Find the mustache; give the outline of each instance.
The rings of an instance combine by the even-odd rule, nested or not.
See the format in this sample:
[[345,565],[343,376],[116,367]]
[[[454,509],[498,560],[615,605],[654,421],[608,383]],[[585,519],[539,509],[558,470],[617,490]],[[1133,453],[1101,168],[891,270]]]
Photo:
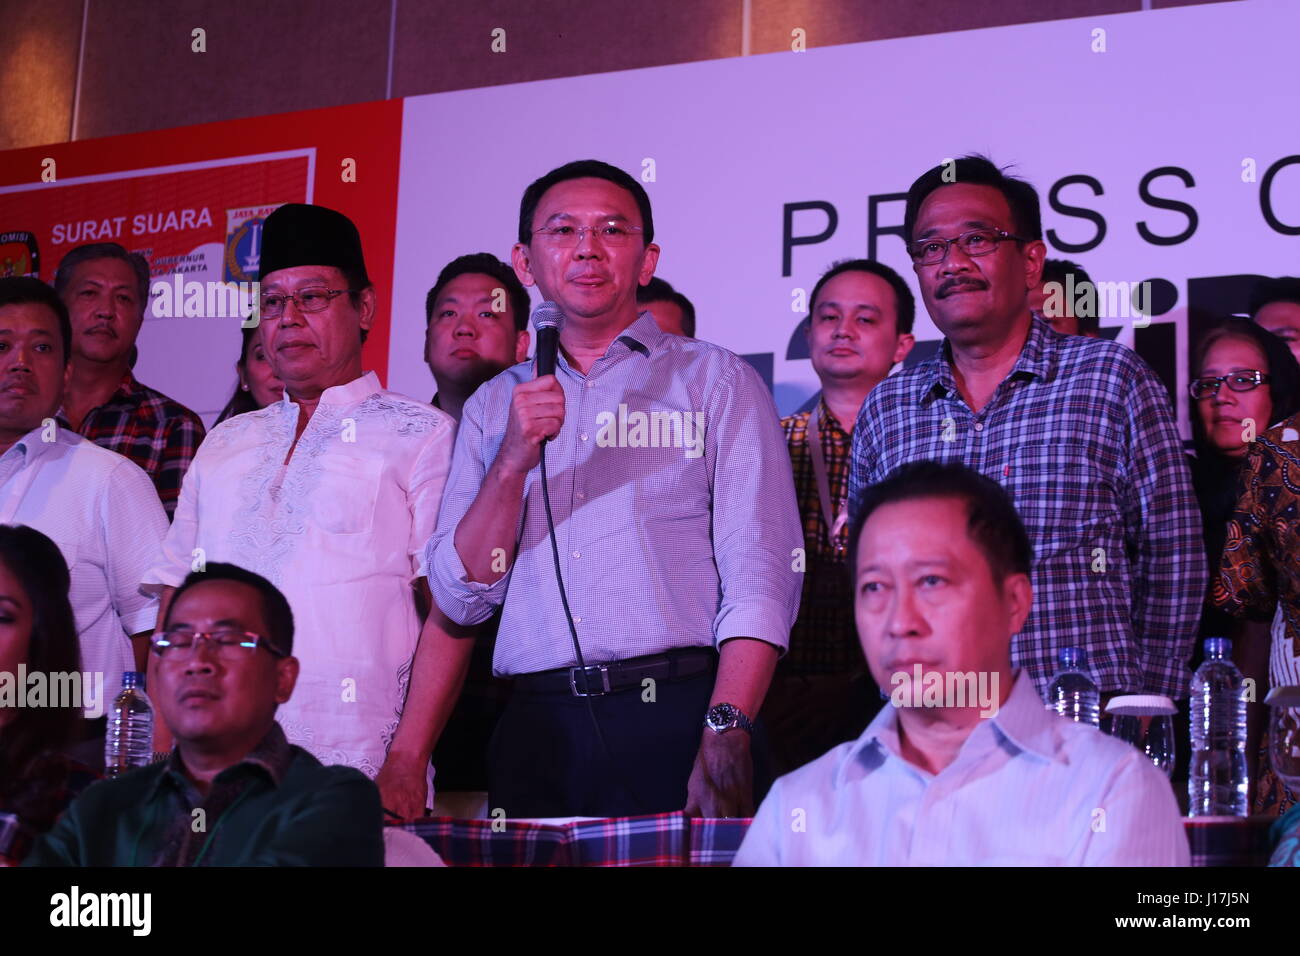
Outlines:
[[988,288],[988,283],[982,280],[971,278],[956,278],[945,281],[936,291],[936,298],[941,299],[946,297],[956,290],[966,289],[983,290]]

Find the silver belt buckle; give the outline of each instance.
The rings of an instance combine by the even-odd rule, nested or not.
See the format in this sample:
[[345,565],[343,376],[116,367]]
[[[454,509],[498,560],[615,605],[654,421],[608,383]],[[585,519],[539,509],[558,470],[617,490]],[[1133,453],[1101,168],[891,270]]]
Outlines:
[[[602,696],[610,691],[609,671],[607,663],[597,665],[588,665],[584,668],[575,666],[569,669],[569,681],[572,693],[576,697]],[[594,670],[599,671],[601,678],[601,689],[597,691],[579,691],[576,685],[576,675],[583,670],[589,672]],[[590,679],[584,681],[585,686],[590,687]]]

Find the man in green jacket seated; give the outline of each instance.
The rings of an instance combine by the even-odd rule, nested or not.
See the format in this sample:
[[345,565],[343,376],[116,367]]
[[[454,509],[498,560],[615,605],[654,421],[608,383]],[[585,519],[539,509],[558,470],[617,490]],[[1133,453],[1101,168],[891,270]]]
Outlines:
[[292,654],[293,622],[290,606],[277,588],[263,577],[233,565],[212,563],[203,571],[191,573],[176,592],[167,611],[164,630],[153,634],[153,653],[160,655],[150,698],[177,742],[166,759],[91,786],[31,851],[24,866],[383,866],[382,811],[378,789],[362,772],[343,766],[324,766],[304,749],[289,744],[275,717],[276,706],[290,699],[300,668]]

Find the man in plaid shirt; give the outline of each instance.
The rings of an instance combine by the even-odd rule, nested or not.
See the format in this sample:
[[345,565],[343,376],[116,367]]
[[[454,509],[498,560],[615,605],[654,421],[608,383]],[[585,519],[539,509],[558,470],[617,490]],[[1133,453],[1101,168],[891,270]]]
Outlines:
[[64,256],[56,273],[55,288],[69,309],[74,336],[71,372],[59,416],[69,428],[103,447],[127,457],[147,473],[155,485],[170,521],[177,502],[182,480],[206,431],[198,415],[165,395],[138,382],[132,375],[130,358],[149,300],[150,273],[147,259],[114,243],[95,243],[75,247]]
[[908,461],[959,461],[1000,482],[1009,490],[1034,542],[1033,611],[1012,644],[1013,664],[1029,671],[1041,694],[1055,673],[1058,651],[1071,646],[1085,649],[1087,665],[1103,694],[1142,692],[1179,697],[1187,694],[1187,668],[1207,580],[1198,510],[1165,390],[1153,372],[1134,353],[1110,341],[1058,335],[1026,307],[1027,292],[1038,285],[1045,254],[1037,193],[1030,184],[1007,176],[983,157],[967,157],[932,168],[911,185],[903,229],[925,304],[945,339],[938,354],[886,380],[867,397],[853,435],[850,508],[854,516],[865,489]]
[[789,652],[779,663],[763,707],[776,772],[781,775],[809,762],[841,742],[857,737],[883,702],[867,672],[854,624],[853,595],[847,559],[847,503],[851,433],[864,399],[913,348],[914,296],[904,280],[888,266],[870,260],[850,259],[835,263],[818,279],[809,299],[809,314],[802,323],[812,365],[823,388],[814,408],[781,419],[792,464],[804,536],[805,563],[799,614],[792,631]]

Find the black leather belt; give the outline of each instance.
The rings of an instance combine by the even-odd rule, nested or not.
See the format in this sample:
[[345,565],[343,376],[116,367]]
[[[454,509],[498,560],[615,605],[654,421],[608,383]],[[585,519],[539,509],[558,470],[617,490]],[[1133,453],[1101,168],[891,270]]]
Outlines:
[[668,682],[695,677],[709,672],[716,666],[717,654],[713,649],[701,647],[669,651],[657,654],[598,664],[589,664],[584,668],[570,667],[513,676],[514,686],[519,692],[539,694],[563,693],[578,697],[597,696],[642,687],[645,679]]

